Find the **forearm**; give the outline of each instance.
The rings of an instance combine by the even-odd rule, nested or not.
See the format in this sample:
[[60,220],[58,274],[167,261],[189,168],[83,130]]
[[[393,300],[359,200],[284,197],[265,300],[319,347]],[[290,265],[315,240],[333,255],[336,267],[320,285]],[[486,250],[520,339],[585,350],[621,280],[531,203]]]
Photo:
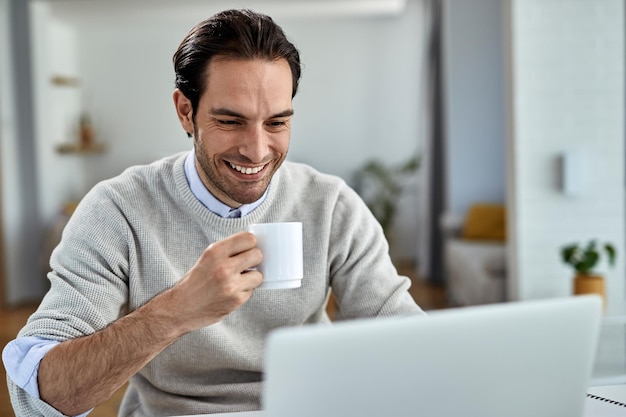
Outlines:
[[50,351],[41,362],[38,375],[38,382],[41,399],[66,415],[77,415],[94,407],[107,399],[133,375],[139,371],[151,360],[183,334],[172,315],[168,314],[169,294],[164,293],[134,312],[118,320],[105,329],[91,335],[61,343]]

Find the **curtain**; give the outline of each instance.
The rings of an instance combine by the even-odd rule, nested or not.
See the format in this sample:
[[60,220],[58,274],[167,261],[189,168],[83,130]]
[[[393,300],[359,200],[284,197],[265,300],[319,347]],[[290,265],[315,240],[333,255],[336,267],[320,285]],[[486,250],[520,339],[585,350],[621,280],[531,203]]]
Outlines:
[[421,158],[420,181],[420,205],[418,223],[418,270],[420,277],[434,283],[444,283],[443,260],[443,246],[441,230],[439,226],[439,221],[445,206],[445,182],[444,155],[445,155],[443,126],[442,51],[442,0],[425,0],[425,48],[426,54],[422,82],[422,93],[420,114],[422,118]]

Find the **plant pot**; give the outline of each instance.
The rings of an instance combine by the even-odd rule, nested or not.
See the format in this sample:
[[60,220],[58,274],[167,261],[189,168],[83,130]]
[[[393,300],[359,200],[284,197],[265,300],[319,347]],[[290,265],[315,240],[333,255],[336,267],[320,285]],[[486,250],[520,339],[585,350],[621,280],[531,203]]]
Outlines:
[[606,299],[605,280],[603,276],[597,275],[577,275],[574,280],[574,289],[573,291],[575,295],[594,294],[600,295],[603,301],[603,305],[606,309]]

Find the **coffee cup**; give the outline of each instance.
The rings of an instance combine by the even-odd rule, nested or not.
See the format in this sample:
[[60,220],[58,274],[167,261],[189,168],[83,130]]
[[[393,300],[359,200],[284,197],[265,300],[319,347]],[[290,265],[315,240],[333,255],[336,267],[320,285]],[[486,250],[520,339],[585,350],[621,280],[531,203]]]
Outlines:
[[303,279],[303,255],[302,222],[279,222],[277,223],[263,223],[253,224],[249,227],[249,231],[254,234],[257,240],[257,246],[263,254],[263,260],[256,268],[263,276],[263,282],[257,289],[284,289],[300,287]]

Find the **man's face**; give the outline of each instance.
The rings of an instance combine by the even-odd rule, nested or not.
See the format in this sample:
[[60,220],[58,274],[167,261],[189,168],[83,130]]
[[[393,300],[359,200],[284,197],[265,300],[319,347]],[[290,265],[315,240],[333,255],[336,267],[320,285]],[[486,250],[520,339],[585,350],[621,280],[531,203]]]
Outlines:
[[292,76],[290,68],[286,60],[269,61],[260,59],[250,60],[219,58],[212,60],[208,67],[206,89],[200,98],[192,127],[198,172],[204,184],[214,196],[227,205],[235,207],[258,200],[266,190],[272,177],[286,157],[290,139],[290,132],[292,113]]

